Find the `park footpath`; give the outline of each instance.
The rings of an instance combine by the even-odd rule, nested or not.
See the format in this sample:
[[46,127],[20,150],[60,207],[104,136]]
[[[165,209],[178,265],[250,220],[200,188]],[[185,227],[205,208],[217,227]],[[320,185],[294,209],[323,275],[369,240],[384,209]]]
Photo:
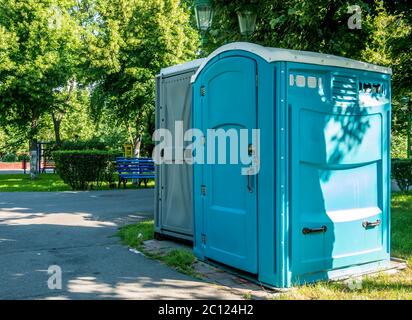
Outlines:
[[[121,244],[115,235],[119,227],[153,217],[153,189],[142,189],[138,190],[124,190],[77,192],[8,192],[0,193],[0,299],[241,299],[239,292],[224,290],[216,285],[184,275],[159,262],[133,252]],[[58,277],[61,270],[61,278]]]

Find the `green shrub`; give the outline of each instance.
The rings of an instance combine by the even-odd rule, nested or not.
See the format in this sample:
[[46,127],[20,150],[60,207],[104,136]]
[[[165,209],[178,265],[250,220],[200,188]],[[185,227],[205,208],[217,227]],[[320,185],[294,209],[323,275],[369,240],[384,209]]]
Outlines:
[[113,153],[99,150],[66,150],[62,151],[57,151],[53,152],[53,157],[56,167],[56,171],[65,183],[75,190],[87,190],[94,182],[98,187],[104,182],[108,182],[110,183],[114,180],[113,175],[113,163],[115,156]]
[[18,161],[24,161],[24,160],[28,161],[30,160],[30,156],[27,154],[18,154]]
[[7,153],[7,154],[3,156],[1,160],[4,162],[17,162],[18,160],[18,158],[16,154],[14,153]]
[[85,140],[63,141],[58,148],[60,150],[107,150],[109,149],[107,145],[103,142],[98,139],[94,138],[93,139]]
[[394,159],[392,162],[392,177],[394,178],[398,185],[401,191],[408,191],[410,186],[412,186],[412,159]]

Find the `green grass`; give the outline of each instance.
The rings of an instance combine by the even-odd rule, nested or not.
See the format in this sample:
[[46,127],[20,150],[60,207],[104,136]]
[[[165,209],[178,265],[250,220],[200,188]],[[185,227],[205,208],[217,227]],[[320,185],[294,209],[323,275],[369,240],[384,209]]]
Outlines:
[[[29,174],[0,174],[0,192],[39,192],[62,191],[66,191],[71,190],[70,186],[66,185],[60,178],[57,174],[48,173],[46,174],[40,174],[36,179],[32,180],[31,179]],[[126,189],[144,188],[143,182],[140,187],[138,187],[130,182],[127,182]],[[93,190],[108,190],[110,189],[107,183],[105,183],[99,187],[94,187]],[[147,187],[154,187],[154,180],[149,180]],[[123,183],[120,188],[123,189]]]
[[400,193],[392,195],[392,227],[392,255],[400,258],[407,259],[412,268],[412,191],[406,194]]
[[194,269],[195,258],[191,251],[184,249],[174,249],[169,251],[164,254],[154,253],[145,251],[143,244],[144,241],[153,239],[154,233],[154,224],[153,220],[149,220],[138,223],[125,226],[119,229],[117,236],[119,236],[123,244],[143,252],[149,257],[160,261],[182,273],[198,278],[199,276]]
[[252,300],[253,297],[251,293],[247,292],[249,293],[244,293],[242,296],[243,299],[246,300]]
[[29,174],[0,174],[0,192],[13,192],[18,191],[22,192],[29,191],[67,191],[71,188],[63,182],[57,174],[40,174],[37,179],[31,180],[31,179]]
[[117,234],[120,238],[122,243],[132,248],[135,248],[139,250],[143,250],[143,242],[147,240],[153,239],[154,235],[154,220],[144,221],[139,223],[127,225],[120,228]]
[[185,274],[191,275],[195,275],[194,267],[193,266],[196,260],[194,256],[190,251],[182,249],[175,249],[168,252],[165,256],[161,256],[160,258],[165,264],[174,268],[178,271]]

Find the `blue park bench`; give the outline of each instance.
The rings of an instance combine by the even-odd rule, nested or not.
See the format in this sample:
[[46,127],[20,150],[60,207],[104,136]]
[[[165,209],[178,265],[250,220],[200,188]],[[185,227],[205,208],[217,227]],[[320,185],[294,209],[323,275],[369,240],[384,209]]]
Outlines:
[[153,159],[149,158],[126,158],[118,157],[116,160],[118,175],[119,173],[119,178],[118,187],[120,187],[120,184],[123,183],[125,189],[126,185],[128,179],[138,179],[140,184],[143,180],[146,188],[149,179],[155,179],[155,168]]

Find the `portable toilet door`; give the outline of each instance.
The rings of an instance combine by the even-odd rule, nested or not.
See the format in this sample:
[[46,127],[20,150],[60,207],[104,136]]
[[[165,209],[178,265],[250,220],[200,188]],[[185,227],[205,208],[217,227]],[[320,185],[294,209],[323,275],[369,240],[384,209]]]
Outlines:
[[[241,163],[231,164],[231,152],[229,144],[226,144],[226,150],[225,164],[206,164],[203,169],[204,202],[203,222],[208,231],[202,234],[207,240],[206,245],[208,258],[221,262],[251,273],[257,273],[257,193],[255,188],[256,176],[241,174],[244,167]],[[247,57],[233,56],[216,61],[211,68],[206,69],[201,75],[201,118],[200,129],[206,133],[208,129],[221,130],[231,132],[235,137],[240,137],[242,128],[248,130],[248,134],[257,127],[257,83],[256,74],[257,68],[256,61]],[[251,135],[247,138],[251,142]],[[216,157],[215,162],[220,161]]]
[[[219,48],[204,61],[193,77],[193,126],[204,133],[204,163],[194,164],[193,196],[194,200],[194,253],[200,259],[211,260],[254,275],[261,283],[276,287],[286,287],[296,284],[340,277],[373,270],[389,264],[389,225],[390,79],[391,69],[339,57],[314,53],[264,47],[247,43],[232,43]],[[258,157],[254,162],[230,162],[232,144],[226,143],[239,136],[242,129],[247,129],[247,143],[242,147]],[[252,140],[252,128],[260,131],[259,139]],[[218,129],[223,135],[223,147],[215,136]],[[241,174],[252,168],[258,174],[252,175]],[[219,158],[221,150],[226,151],[225,158]],[[206,134],[213,128],[214,135]]]
[[[179,239],[191,241],[193,236],[192,175],[193,166],[176,161],[177,157],[173,146],[169,146],[172,150],[172,158],[156,166],[155,203],[155,237],[160,238],[163,236],[168,236]],[[199,67],[203,59],[196,60],[162,69],[160,73],[156,78],[156,110],[155,117],[156,129],[167,129],[174,137],[177,121],[184,131],[190,129],[192,124],[192,100],[191,77]]]

